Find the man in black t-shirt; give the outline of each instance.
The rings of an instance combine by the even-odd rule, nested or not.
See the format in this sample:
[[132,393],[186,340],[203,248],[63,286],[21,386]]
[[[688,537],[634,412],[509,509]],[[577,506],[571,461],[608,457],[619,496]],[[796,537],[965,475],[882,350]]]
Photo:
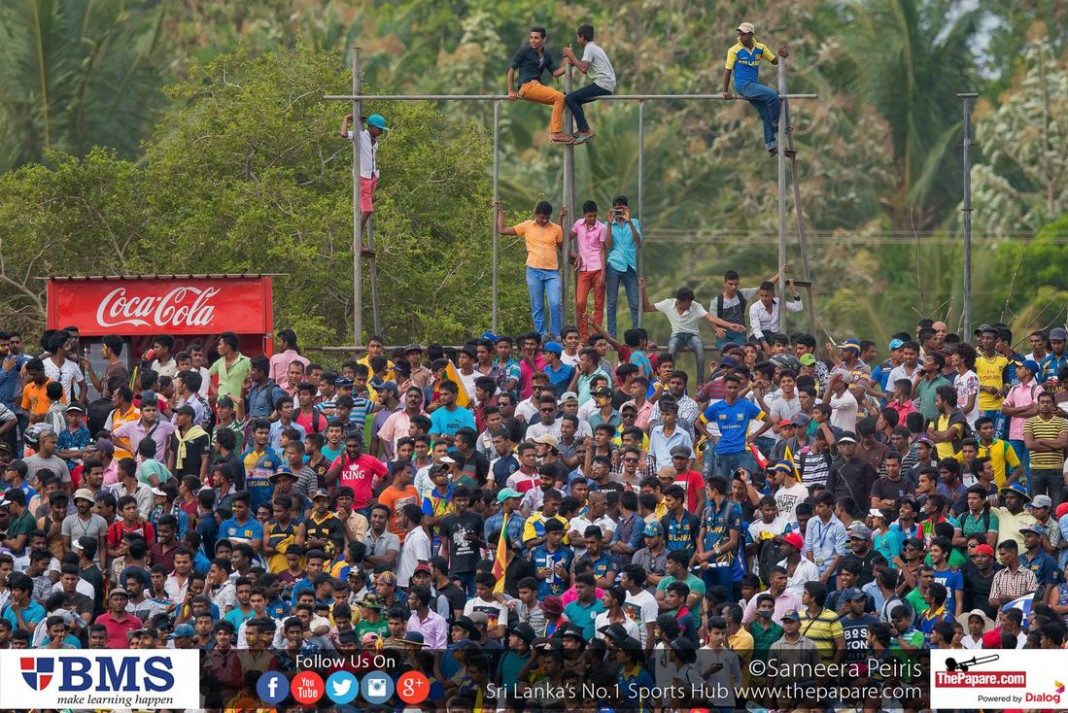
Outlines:
[[995,562],[993,548],[986,544],[985,537],[977,533],[967,537],[967,551],[970,559],[960,569],[964,581],[963,598],[963,609],[968,612],[978,608],[992,618],[996,617],[997,609],[989,605],[988,599],[994,575],[1002,567]]
[[433,577],[434,589],[447,599],[449,606],[449,620],[450,624],[461,615],[466,604],[467,596],[464,591],[449,575],[449,566],[447,561],[444,557],[436,556],[431,558],[430,563]]
[[480,550],[485,544],[482,539],[484,521],[480,514],[468,511],[472,494],[470,489],[462,486],[454,489],[453,498],[454,512],[443,519],[440,528],[441,535],[447,548],[450,573],[460,581],[468,597],[474,596],[474,578],[477,564],[480,558]]

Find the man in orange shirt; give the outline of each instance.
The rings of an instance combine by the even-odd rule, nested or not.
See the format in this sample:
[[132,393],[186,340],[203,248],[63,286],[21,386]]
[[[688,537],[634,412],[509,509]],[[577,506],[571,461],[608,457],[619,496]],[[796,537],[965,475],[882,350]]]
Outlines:
[[378,502],[390,508],[391,515],[388,525],[389,530],[400,538],[402,544],[408,531],[404,524],[403,509],[405,505],[419,505],[421,501],[418,492],[412,483],[413,479],[410,462],[398,461],[390,465],[393,475],[392,483],[382,491],[378,498]]
[[45,374],[43,361],[37,357],[27,362],[25,368],[28,379],[23,388],[21,407],[29,416],[31,424],[41,421],[49,409],[51,402],[46,393],[47,385],[52,382]]
[[[560,225],[551,221],[552,206],[544,200],[536,205],[534,218],[510,227],[506,226],[500,202],[495,200],[499,235],[524,237],[527,251],[526,270],[526,280],[530,297],[532,315],[535,331],[554,340],[560,340],[563,317],[561,301],[562,285],[559,270],[559,248],[563,242],[563,231]],[[547,296],[549,307],[549,330],[547,333],[544,305]],[[562,211],[561,220],[566,213]]]

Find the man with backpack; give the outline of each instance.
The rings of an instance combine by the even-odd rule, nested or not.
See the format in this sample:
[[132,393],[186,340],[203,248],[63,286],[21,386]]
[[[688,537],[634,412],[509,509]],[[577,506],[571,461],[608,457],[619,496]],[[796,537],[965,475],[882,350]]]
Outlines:
[[[739,288],[740,276],[735,270],[727,270],[724,276],[723,290],[710,304],[709,311],[718,318],[728,323],[744,325],[749,304],[760,288]],[[729,344],[744,345],[747,335],[743,332],[736,332],[728,331],[725,335],[716,339],[716,348],[720,349]],[[777,273],[766,280],[773,284],[779,281],[779,274]],[[783,274],[789,272],[789,265],[783,265],[782,270]]]

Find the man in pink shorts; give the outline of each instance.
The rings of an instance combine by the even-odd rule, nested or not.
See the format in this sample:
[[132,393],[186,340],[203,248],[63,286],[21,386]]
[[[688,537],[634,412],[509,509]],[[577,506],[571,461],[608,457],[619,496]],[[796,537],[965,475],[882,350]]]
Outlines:
[[[360,180],[360,197],[361,225],[365,226],[373,210],[373,195],[377,185],[379,176],[377,160],[378,137],[389,131],[385,118],[378,114],[373,114],[366,118],[367,128],[361,131]],[[349,128],[353,118],[351,114],[347,114],[343,121],[340,133],[342,137],[352,141],[353,133]]]

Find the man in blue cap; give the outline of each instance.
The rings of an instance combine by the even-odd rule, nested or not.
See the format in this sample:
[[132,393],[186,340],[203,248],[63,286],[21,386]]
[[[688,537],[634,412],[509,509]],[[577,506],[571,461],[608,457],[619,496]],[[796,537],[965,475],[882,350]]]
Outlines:
[[1062,327],[1054,327],[1050,332],[1049,336],[1050,352],[1043,357],[1040,363],[1041,367],[1041,374],[1035,374],[1035,379],[1048,386],[1051,380],[1055,383],[1062,368],[1068,366],[1068,354],[1065,349],[1068,332]]
[[[379,114],[373,114],[366,118],[367,128],[360,131],[360,197],[361,225],[365,226],[373,210],[373,195],[378,183],[379,173],[377,161],[378,137],[389,130],[385,119]],[[353,120],[352,114],[347,114],[343,120],[340,133],[342,137],[350,140],[354,139],[353,132],[348,128]]]

